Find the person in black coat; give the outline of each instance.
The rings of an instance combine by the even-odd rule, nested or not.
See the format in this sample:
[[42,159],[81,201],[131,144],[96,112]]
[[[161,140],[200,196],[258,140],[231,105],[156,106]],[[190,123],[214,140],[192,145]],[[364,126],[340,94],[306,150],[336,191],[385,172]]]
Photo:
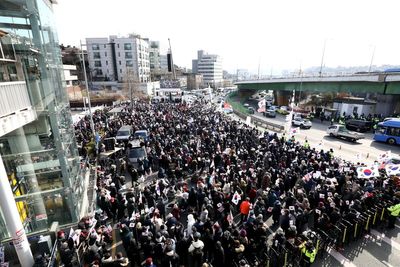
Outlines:
[[287,209],[284,209],[283,213],[280,218],[279,223],[281,228],[282,228],[286,233],[289,227],[290,227],[290,223],[289,212]]
[[215,244],[215,246],[213,258],[212,262],[213,266],[225,266],[225,254],[224,249],[220,241],[217,241]]

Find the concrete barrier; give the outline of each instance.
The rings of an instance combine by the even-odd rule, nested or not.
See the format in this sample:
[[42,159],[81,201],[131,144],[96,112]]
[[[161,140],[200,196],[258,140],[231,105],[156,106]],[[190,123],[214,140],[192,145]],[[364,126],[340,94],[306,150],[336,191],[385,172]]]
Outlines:
[[[284,131],[284,125],[267,121],[253,115],[250,115],[252,122],[254,125],[262,127],[280,133]],[[247,116],[250,116],[233,109],[233,113],[239,117],[244,120],[246,120]]]

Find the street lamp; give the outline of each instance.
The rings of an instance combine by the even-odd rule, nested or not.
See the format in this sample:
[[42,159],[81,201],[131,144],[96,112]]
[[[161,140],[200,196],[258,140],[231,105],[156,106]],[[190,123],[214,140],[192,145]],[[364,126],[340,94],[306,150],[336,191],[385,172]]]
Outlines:
[[373,49],[373,50],[370,63],[368,73],[372,72],[371,71],[371,69],[375,53],[376,47],[374,44]]
[[325,53],[326,45],[327,40],[325,38],[324,42],[322,55],[320,68],[319,75],[321,78],[322,76],[322,70],[324,58]]
[[324,58],[325,54],[326,44],[328,40],[333,40],[331,39],[325,39],[324,42],[323,50],[322,54],[321,63],[320,67],[319,76],[322,77],[322,70],[324,63]]

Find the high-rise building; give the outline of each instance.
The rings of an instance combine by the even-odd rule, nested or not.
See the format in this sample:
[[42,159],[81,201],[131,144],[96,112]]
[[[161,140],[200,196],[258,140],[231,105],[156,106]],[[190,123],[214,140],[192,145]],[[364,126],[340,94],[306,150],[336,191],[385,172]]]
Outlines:
[[[52,5],[56,2],[49,0],[25,0],[13,1],[1,0],[0,20],[10,22],[0,24],[0,185],[0,241],[8,237],[17,238],[25,233],[47,230],[51,223],[57,221],[62,225],[77,222],[83,207],[83,199],[86,191],[85,182],[80,173],[80,163],[72,120],[64,81],[60,50],[54,25]],[[27,258],[23,266],[31,261]],[[18,233],[13,231],[19,226]],[[14,245],[18,253],[19,246]],[[14,219],[11,226],[10,219]]]
[[223,77],[222,60],[220,56],[206,53],[202,50],[198,50],[198,58],[192,61],[192,72],[196,74],[203,74],[203,81],[205,85],[220,86],[223,82]]
[[153,70],[157,71],[161,69],[160,61],[160,45],[158,41],[149,41],[149,51],[150,69]]
[[167,55],[160,55],[160,66],[162,70],[168,70],[168,59]]
[[136,79],[142,83],[150,82],[150,71],[149,48],[149,44],[147,40],[142,38],[138,35],[131,34],[127,37],[110,36],[109,38],[86,38],[87,49],[90,75],[94,80],[113,81],[117,81],[122,82],[127,79],[133,77],[126,77],[134,74]]

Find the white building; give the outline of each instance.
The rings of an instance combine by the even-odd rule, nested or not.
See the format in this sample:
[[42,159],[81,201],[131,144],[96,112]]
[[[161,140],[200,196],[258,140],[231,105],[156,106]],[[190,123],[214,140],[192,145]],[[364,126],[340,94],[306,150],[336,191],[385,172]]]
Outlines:
[[63,70],[64,74],[65,82],[67,86],[67,87],[72,86],[78,83],[78,76],[74,74],[76,74],[77,69],[75,65],[67,65],[63,64]]
[[192,61],[192,69],[193,73],[202,74],[203,76],[203,80],[205,85],[210,85],[217,86],[223,84],[223,77],[222,60],[220,56],[206,53],[202,50],[198,50],[198,59]]
[[376,112],[376,107],[377,103],[376,102],[371,100],[367,100],[363,98],[349,97],[344,97],[346,98],[336,99],[333,102],[333,108],[337,110],[339,115],[343,115],[344,112],[346,115],[352,115],[356,113],[359,115],[364,114],[366,117],[370,114],[375,114]]
[[151,97],[155,96],[156,94],[156,92],[160,90],[160,83],[159,81],[155,81],[155,82],[142,83],[140,86],[140,90],[145,94]]
[[105,38],[86,38],[88,57],[90,72],[94,80],[115,81],[121,82],[127,79],[127,74],[136,76],[135,78],[142,83],[150,82],[149,42],[139,36],[131,34],[127,37],[110,36],[109,39]]

